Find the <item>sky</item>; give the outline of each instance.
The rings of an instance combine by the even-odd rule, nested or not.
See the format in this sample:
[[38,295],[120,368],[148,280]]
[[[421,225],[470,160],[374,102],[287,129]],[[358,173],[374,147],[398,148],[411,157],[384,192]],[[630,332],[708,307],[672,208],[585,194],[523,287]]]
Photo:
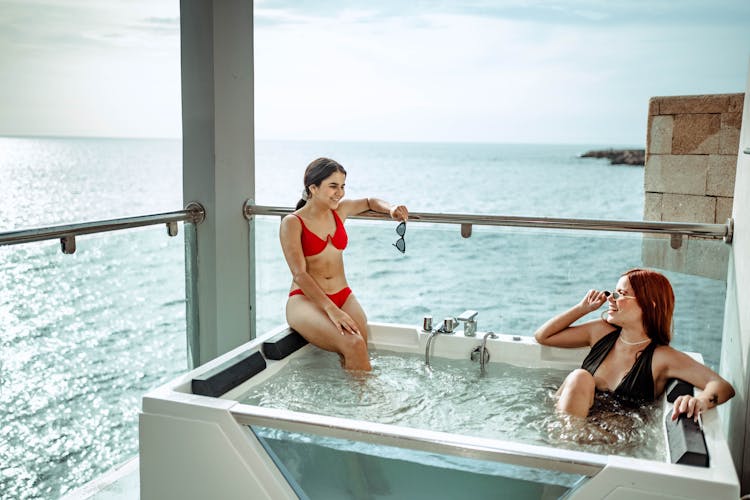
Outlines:
[[[546,1],[524,0],[378,0],[260,0],[254,2],[255,127],[256,139],[596,144],[645,146],[648,100],[656,96],[745,92],[750,56],[750,1],[746,0],[560,0]],[[179,0],[0,0],[0,135],[36,135],[118,137],[181,137]]]

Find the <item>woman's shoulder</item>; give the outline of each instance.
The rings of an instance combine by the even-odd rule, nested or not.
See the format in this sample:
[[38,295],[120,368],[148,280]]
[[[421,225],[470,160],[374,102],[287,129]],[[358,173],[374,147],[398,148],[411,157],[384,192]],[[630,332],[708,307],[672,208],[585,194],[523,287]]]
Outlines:
[[592,346],[605,337],[617,331],[619,332],[619,327],[611,324],[602,319],[596,319],[585,324],[590,325],[590,345]]
[[657,344],[654,349],[654,354],[664,357],[687,356],[684,352],[678,350],[669,345],[659,345]]
[[301,230],[302,225],[302,221],[297,212],[299,212],[295,211],[283,217],[281,221],[281,225],[282,229],[285,228],[296,228]]
[[346,219],[350,215],[354,214],[357,200],[344,199],[340,201],[337,207],[333,212],[342,220]]
[[653,364],[664,368],[682,365],[687,365],[698,362],[695,359],[686,353],[675,348],[669,345],[657,345],[654,349],[652,361]]

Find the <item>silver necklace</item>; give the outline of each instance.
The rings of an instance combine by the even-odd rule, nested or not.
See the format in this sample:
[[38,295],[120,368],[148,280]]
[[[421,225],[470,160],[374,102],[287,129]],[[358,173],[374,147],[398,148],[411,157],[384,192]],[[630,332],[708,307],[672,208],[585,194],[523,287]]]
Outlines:
[[626,341],[621,335],[618,337],[620,341],[627,345],[632,346],[643,344],[650,341],[652,339],[648,338],[646,339],[641,341],[635,342]]

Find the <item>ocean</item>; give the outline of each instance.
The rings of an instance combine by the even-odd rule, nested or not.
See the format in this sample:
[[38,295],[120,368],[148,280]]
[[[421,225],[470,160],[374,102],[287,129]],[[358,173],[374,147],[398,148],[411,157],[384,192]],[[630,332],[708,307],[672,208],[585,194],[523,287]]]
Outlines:
[[[0,491],[3,498],[57,498],[137,454],[137,419],[141,394],[186,370],[184,263],[184,231],[171,239],[162,225],[149,228],[79,237],[75,255],[62,255],[58,241],[0,247]],[[642,264],[642,234],[473,226],[471,238],[463,238],[457,225],[408,223],[405,255],[394,249],[396,222],[347,221],[350,243],[345,255],[348,281],[371,320],[420,325],[424,314],[440,320],[468,309],[478,310],[478,330],[529,335],[545,320],[578,302],[589,288],[613,288],[621,272]],[[582,159],[577,156],[595,145],[472,144],[257,141],[256,146],[256,204],[293,207],[300,197],[304,167],[318,155],[335,158],[347,168],[347,198],[373,196],[407,205],[412,212],[466,213],[575,218],[642,220],[643,208],[643,167],[609,165],[607,160]],[[180,140],[0,138],[0,231],[172,211],[183,208]],[[667,271],[677,298],[673,346],[702,353],[708,365],[718,367],[726,282]],[[264,332],[284,322],[284,303],[291,279],[278,244],[279,217],[256,217],[257,332]]]

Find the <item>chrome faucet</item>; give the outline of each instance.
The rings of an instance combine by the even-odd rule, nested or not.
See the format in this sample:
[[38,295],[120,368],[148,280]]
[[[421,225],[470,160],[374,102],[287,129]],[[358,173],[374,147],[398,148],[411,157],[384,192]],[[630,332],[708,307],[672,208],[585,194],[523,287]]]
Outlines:
[[486,348],[486,343],[488,338],[495,339],[499,337],[493,332],[487,332],[484,336],[482,341],[481,346],[477,346],[471,353],[471,360],[475,361],[479,360],[480,364],[480,375],[484,375],[485,371],[485,366],[488,361],[490,357],[489,353]]
[[[427,340],[426,344],[425,353],[425,363],[427,367],[430,367],[429,356],[430,356],[429,352],[431,344],[435,336],[441,333],[446,334],[452,334],[458,324],[458,320],[453,317],[446,317],[440,327],[436,329],[430,330],[430,335]],[[428,331],[426,328],[426,321],[423,327],[423,331]]]
[[464,321],[464,328],[463,332],[465,337],[472,337],[476,336],[477,324],[476,315],[477,317],[478,312],[473,310],[467,310],[457,317],[457,321]]
[[430,366],[430,359],[429,361],[430,353],[430,346],[434,337],[440,333],[440,328],[431,331],[426,343],[425,354],[425,366],[429,368]]

